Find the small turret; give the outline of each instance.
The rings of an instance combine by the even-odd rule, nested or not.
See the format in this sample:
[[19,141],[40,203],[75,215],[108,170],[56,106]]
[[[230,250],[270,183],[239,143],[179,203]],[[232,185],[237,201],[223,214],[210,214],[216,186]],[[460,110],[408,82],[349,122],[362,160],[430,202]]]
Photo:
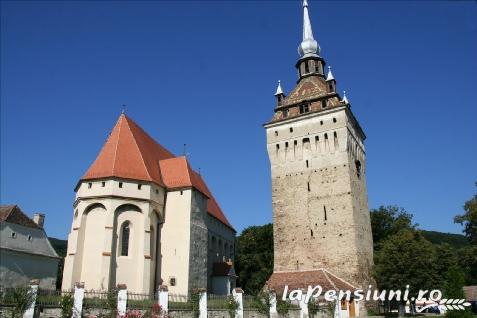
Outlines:
[[282,89],[281,85],[281,81],[279,79],[277,89],[275,94],[274,94],[277,100],[277,105],[281,105],[285,97],[285,96]]
[[343,91],[343,97],[341,101],[341,102],[345,104],[349,104],[349,103],[348,99],[346,95],[346,91]]
[[326,81],[328,85],[328,91],[331,92],[336,92],[336,81],[331,71],[331,66],[328,66],[328,73],[326,79]]

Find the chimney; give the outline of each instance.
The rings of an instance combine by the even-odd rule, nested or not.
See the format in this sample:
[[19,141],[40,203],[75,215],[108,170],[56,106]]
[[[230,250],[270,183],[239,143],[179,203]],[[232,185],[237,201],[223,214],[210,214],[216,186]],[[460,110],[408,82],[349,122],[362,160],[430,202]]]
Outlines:
[[33,221],[41,228],[45,227],[44,226],[44,223],[45,215],[42,213],[35,213],[33,216]]

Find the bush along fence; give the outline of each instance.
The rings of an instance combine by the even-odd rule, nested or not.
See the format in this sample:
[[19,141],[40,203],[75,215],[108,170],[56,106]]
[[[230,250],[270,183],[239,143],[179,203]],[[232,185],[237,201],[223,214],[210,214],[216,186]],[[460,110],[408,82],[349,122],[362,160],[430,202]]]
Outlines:
[[[272,318],[284,317],[295,318],[322,318],[326,317],[333,318],[335,314],[333,308],[319,307],[318,302],[310,304],[302,302],[295,304],[277,298],[274,292],[263,292],[256,296],[247,295],[239,288],[235,288],[230,296],[208,295],[205,289],[193,289],[189,295],[175,295],[168,292],[167,286],[161,285],[153,295],[131,293],[127,291],[127,286],[119,283],[114,291],[86,291],[83,283],[76,283],[74,290],[64,291],[44,291],[39,289],[38,281],[33,280],[28,288],[16,288],[0,290],[0,316],[11,318],[36,318],[40,316],[40,309],[46,309],[56,310],[56,317],[69,318],[95,317],[100,318],[161,318],[182,317],[201,318],[214,317],[245,318],[249,317]],[[51,317],[51,314],[41,315]]]

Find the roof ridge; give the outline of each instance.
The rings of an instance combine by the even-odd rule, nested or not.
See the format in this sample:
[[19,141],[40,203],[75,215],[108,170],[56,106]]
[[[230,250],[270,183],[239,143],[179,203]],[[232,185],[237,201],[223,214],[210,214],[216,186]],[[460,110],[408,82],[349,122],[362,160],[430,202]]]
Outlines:
[[151,181],[153,179],[149,170],[145,162],[144,157],[142,150],[138,144],[137,141],[136,136],[131,127],[128,119],[130,119],[124,115],[124,117],[126,120],[126,122],[127,126],[133,137],[134,144],[135,144],[139,152],[141,160],[144,166],[146,172]]
[[346,281],[338,276],[331,272],[327,269],[322,268],[323,271],[326,272],[337,279],[340,280],[345,283],[349,285],[354,288],[358,288],[349,282],[347,281]]
[[170,151],[159,143],[148,133],[139,125],[131,118],[127,116],[124,114],[123,116],[125,117],[128,123],[130,123],[149,139],[151,141],[162,150],[166,152],[168,152],[166,153],[172,157],[170,158],[177,158],[177,156],[175,155]]
[[[123,113],[120,117],[120,119],[117,123],[118,126],[119,124],[118,130],[118,134],[115,147],[114,154],[114,159],[112,167],[111,174],[114,175],[115,173],[115,169],[117,158],[117,151],[119,146],[119,142],[121,131],[121,122],[123,118]],[[114,126],[113,129],[111,132],[109,137],[107,138],[109,139],[114,131]],[[103,147],[107,144],[108,140],[107,140]],[[101,155],[101,152],[100,153]]]
[[[18,205],[15,204],[11,205],[5,205],[1,207],[7,209],[7,214],[6,212],[4,219],[3,217],[3,221],[7,221],[8,217],[10,216],[13,211],[17,206]],[[1,218],[0,221],[2,221]]]
[[331,285],[332,285],[335,290],[337,290],[336,286],[333,281],[329,278],[326,272],[326,269],[325,271],[322,267],[321,270],[324,275]]

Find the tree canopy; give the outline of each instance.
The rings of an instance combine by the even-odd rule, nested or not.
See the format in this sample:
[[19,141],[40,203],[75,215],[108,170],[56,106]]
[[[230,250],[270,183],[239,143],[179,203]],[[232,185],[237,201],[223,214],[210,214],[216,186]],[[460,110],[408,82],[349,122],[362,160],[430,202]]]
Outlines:
[[236,267],[238,278],[238,285],[246,292],[252,294],[257,294],[262,288],[273,272],[273,227],[271,223],[261,226],[252,226],[245,229],[237,238],[237,250]]

